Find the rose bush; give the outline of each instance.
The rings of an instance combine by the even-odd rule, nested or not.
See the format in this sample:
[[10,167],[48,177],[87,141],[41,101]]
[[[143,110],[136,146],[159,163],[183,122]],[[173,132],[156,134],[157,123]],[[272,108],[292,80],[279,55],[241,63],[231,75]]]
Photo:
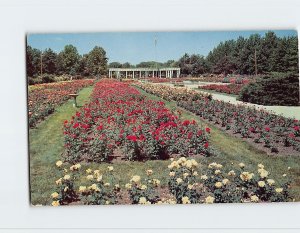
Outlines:
[[209,132],[199,128],[195,121],[181,120],[179,115],[169,110],[165,107],[163,102],[150,100],[141,95],[135,88],[129,86],[128,84],[111,80],[104,80],[97,83],[92,94],[92,101],[75,114],[70,121],[65,121],[64,125],[65,145],[65,154],[66,160],[74,163],[83,160],[100,162],[109,160],[117,153],[129,160],[160,159],[164,159],[173,154],[187,154],[191,155],[200,154],[207,156],[211,154],[211,150],[208,142],[209,136]]
[[189,111],[198,115],[202,119],[216,125],[225,130],[231,131],[234,134],[239,135],[245,139],[251,138],[256,144],[261,144],[265,147],[272,153],[284,152],[283,148],[280,152],[278,146],[286,147],[291,147],[295,151],[291,153],[297,154],[300,149],[300,132],[299,134],[300,123],[298,120],[276,115],[269,112],[244,105],[236,105],[218,100],[214,100],[206,96],[199,95],[196,99],[188,95],[185,99],[182,93],[184,89],[180,88],[148,84],[139,84],[139,87],[148,92],[167,100],[173,100],[177,102],[177,105]]
[[46,84],[42,84],[34,85],[29,87],[28,96],[28,106],[29,126],[34,127],[38,122],[42,120],[49,115],[54,112],[55,108],[63,103],[71,97],[67,95],[77,93],[81,89],[88,86],[92,85],[95,81],[92,79],[86,79],[84,80],[77,80],[65,82],[52,83]]

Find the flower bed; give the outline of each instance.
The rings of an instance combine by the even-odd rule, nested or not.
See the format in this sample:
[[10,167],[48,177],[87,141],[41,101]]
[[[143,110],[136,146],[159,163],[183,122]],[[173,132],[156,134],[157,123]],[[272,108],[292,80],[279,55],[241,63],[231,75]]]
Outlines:
[[259,110],[243,105],[235,105],[221,101],[208,98],[204,96],[196,99],[188,98],[181,98],[182,92],[181,88],[176,88],[147,84],[140,84],[139,87],[150,93],[154,94],[164,99],[176,101],[179,106],[191,112],[196,114],[205,120],[234,135],[239,135],[244,139],[250,141],[255,145],[261,149],[267,149],[269,153],[292,154],[299,155],[300,147],[300,122],[297,120],[276,115],[263,110]]
[[85,80],[77,80],[66,82],[33,85],[29,87],[28,101],[29,119],[29,126],[34,127],[38,122],[42,120],[50,114],[54,112],[55,108],[63,103],[71,97],[67,94],[77,93],[81,89],[88,86],[92,85],[95,81],[92,79],[87,79]]
[[232,84],[232,83],[228,85],[220,85],[214,84],[202,86],[197,87],[200,89],[209,90],[211,90],[223,93],[230,94],[238,95],[239,94],[241,90],[244,86],[243,84]]
[[65,156],[67,160],[73,163],[84,160],[101,162],[120,157],[121,159],[134,160],[157,159],[164,159],[173,154],[186,154],[193,155],[200,154],[206,156],[211,154],[208,140],[209,134],[209,129],[203,129],[199,128],[195,121],[182,121],[176,112],[172,112],[165,108],[164,103],[159,101],[148,100],[134,88],[125,83],[109,80],[102,80],[95,85],[92,95],[92,101],[86,105],[72,117],[71,121],[65,121],[64,125],[65,145]]
[[56,161],[56,165],[60,171],[60,178],[55,181],[57,187],[54,193],[51,194],[51,204],[54,206],[73,204],[97,205],[106,204],[187,204],[205,203],[207,204],[216,203],[235,203],[258,202],[282,202],[291,201],[289,174],[283,174],[280,181],[275,180],[270,177],[270,172],[266,170],[263,164],[258,164],[257,170],[248,170],[246,165],[241,163],[237,166],[231,165],[230,170],[223,168],[223,165],[214,162],[207,165],[202,164],[201,168],[196,160],[182,157],[177,160],[171,159],[171,163],[168,165],[169,173],[167,187],[162,187],[160,180],[155,178],[156,173],[152,170],[147,170],[143,176],[135,175],[122,187],[114,175],[114,170],[113,166],[108,166],[106,170],[92,170],[88,167],[84,169],[81,164],[69,165],[60,161]]

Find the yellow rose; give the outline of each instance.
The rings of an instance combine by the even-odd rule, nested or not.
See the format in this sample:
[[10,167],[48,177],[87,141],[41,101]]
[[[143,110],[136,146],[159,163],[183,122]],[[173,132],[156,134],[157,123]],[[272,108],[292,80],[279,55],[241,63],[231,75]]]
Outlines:
[[269,174],[268,171],[267,171],[263,169],[259,169],[258,171],[260,175],[261,178],[266,178],[268,175]]
[[216,168],[220,168],[219,169],[223,167],[223,165],[219,164],[218,165],[217,163]]
[[139,204],[146,204],[147,202],[146,198],[144,197],[140,197],[139,200]]
[[70,180],[70,175],[65,175],[64,178],[64,180]]
[[198,175],[197,171],[194,171],[193,174],[194,176],[198,176]]
[[175,172],[171,172],[170,171],[169,176],[174,177],[175,176]]
[[81,163],[80,165],[79,163],[75,165],[76,169],[80,169],[81,167]]
[[180,178],[177,178],[176,181],[178,184],[182,183],[184,181]]
[[142,185],[141,188],[141,190],[143,190],[147,189],[147,186],[146,185]]
[[62,183],[62,178],[61,178],[57,180],[56,181],[56,185],[61,185]]
[[189,174],[188,173],[184,173],[183,176],[185,178],[189,176]]
[[85,192],[87,188],[85,187],[87,186],[80,186],[79,188],[79,192]]
[[215,185],[216,188],[221,188],[223,184],[221,183],[223,182],[216,182]]
[[276,182],[272,179],[267,179],[267,183],[270,185],[272,185]]
[[183,196],[185,197],[182,197],[182,203],[185,204],[190,204],[191,203],[188,197],[187,196]]
[[153,170],[150,169],[146,171],[146,174],[149,176],[153,174]]
[[200,178],[203,180],[207,180],[208,179],[207,175],[202,175]]
[[228,172],[228,176],[235,176],[236,175],[234,170],[232,170]]
[[59,201],[53,201],[52,204],[52,206],[59,206],[60,205]]
[[281,193],[283,190],[283,188],[277,188],[274,190],[278,193]]
[[215,174],[217,175],[221,173],[221,171],[219,170],[215,170]]
[[110,186],[110,183],[105,183],[104,186],[106,186],[106,187]]
[[55,192],[51,194],[52,199],[53,198],[56,198],[60,195],[56,192]]
[[109,166],[107,167],[108,171],[113,171],[114,170],[113,166]]
[[259,187],[265,187],[265,182],[263,181],[259,181],[258,184]]
[[245,166],[245,164],[243,163],[239,163],[239,166],[242,168],[246,167]]
[[89,175],[85,178],[87,178],[87,180],[92,180],[94,178],[93,175]]
[[225,178],[225,179],[222,180],[222,182],[225,186],[229,181],[229,180]]
[[253,202],[258,202],[259,200],[259,198],[255,195],[253,195],[250,197],[252,203]]
[[56,166],[59,167],[61,167],[63,163],[63,162],[59,160],[59,161],[56,162]]
[[94,170],[94,175],[96,176],[100,176],[100,170]]
[[160,180],[156,179],[153,179],[153,184],[156,186],[160,185]]
[[215,198],[211,196],[209,196],[205,198],[205,203],[210,204],[214,203]]
[[258,164],[258,168],[263,169],[264,169],[264,165],[262,164]]
[[242,172],[244,173],[241,173],[240,178],[244,181],[248,181],[252,179],[254,175],[253,173],[246,172]]
[[89,168],[89,169],[86,170],[86,173],[89,174],[93,171]]
[[210,168],[213,168],[217,166],[217,163],[215,162],[211,163],[207,166]]
[[129,183],[125,184],[125,186],[126,189],[131,189],[132,187],[133,186]]
[[110,204],[110,201],[107,200],[105,203],[106,205]]
[[130,181],[135,183],[139,183],[141,179],[141,177],[137,175],[135,175],[135,177],[134,175]]
[[188,184],[188,189],[190,189],[190,190],[194,188],[194,185],[190,184]]
[[285,177],[288,175],[286,174],[281,175],[284,177]]

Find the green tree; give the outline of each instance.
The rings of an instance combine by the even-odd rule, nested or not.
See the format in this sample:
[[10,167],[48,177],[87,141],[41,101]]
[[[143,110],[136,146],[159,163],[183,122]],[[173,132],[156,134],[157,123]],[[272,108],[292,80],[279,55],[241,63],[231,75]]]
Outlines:
[[72,45],[67,45],[63,48],[65,49],[59,53],[58,58],[58,69],[60,72],[61,73],[73,75],[77,74],[79,67],[80,56],[78,52],[76,47]]
[[56,63],[57,65],[57,55],[54,51],[49,48],[50,49],[46,49],[42,54],[42,61],[43,73],[54,74],[58,73],[57,72]]
[[118,62],[112,62],[109,64],[109,68],[122,68],[122,64]]
[[94,75],[96,76],[103,75],[107,74],[107,63],[108,59],[106,56],[106,52],[102,47],[96,46],[88,53],[86,63],[86,65],[88,72],[90,75]]
[[36,76],[40,74],[41,60],[41,51],[35,48],[30,47],[32,46],[27,46],[26,51],[26,64],[27,76],[30,77]]

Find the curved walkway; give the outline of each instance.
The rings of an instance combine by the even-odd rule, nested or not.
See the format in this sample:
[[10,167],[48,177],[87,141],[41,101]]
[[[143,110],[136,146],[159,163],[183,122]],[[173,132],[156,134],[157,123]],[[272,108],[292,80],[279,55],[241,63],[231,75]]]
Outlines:
[[[238,101],[236,97],[222,94],[215,93],[208,93],[210,94],[212,95],[213,99],[217,100],[221,100],[225,102],[229,102],[236,105],[241,104],[245,105],[246,106],[254,107],[259,109],[263,109],[267,111],[271,112],[277,115],[281,115],[285,117],[296,118],[294,119],[300,120],[300,106],[267,106],[249,103]],[[206,92],[202,90],[197,90],[197,89],[199,85],[197,84],[185,84],[185,87],[189,89],[193,89],[198,91],[200,92],[207,93],[209,92]],[[173,86],[173,84],[163,83],[165,85]],[[212,83],[207,83],[207,85],[210,84],[214,84]]]

